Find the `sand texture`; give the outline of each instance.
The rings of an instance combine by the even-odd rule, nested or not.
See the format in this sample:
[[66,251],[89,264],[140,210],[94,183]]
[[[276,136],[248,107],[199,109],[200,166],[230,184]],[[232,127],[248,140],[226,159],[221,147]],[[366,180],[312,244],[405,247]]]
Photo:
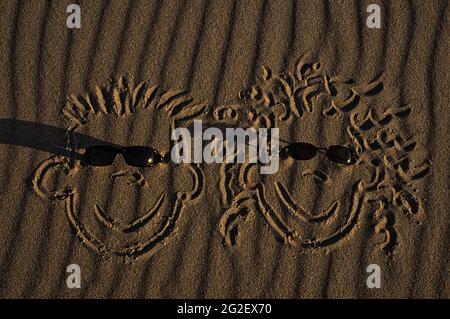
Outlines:
[[[273,0],[79,1],[82,12],[82,29],[68,29],[66,8],[72,1],[1,1],[0,98],[0,298],[450,298],[449,136],[450,30],[450,1],[291,1]],[[337,165],[321,154],[306,162],[283,157],[277,174],[261,175],[258,163],[163,163],[145,169],[128,166],[121,155],[108,167],[91,167],[81,161],[85,147],[100,144],[128,146],[146,144],[167,155],[171,148],[170,131],[178,126],[192,129],[194,119],[201,119],[206,126],[256,128],[279,128],[280,146],[302,141],[319,146],[348,145],[356,156],[351,165]],[[369,29],[366,25],[368,4],[379,3],[382,15],[381,29]],[[82,288],[68,289],[66,266],[74,263],[81,267]],[[367,289],[368,265],[377,263],[381,270],[381,289]]]

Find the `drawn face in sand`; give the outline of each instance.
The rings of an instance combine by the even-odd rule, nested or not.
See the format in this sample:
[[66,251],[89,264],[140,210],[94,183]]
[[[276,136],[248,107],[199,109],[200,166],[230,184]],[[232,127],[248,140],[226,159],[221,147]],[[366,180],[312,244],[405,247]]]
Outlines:
[[343,145],[352,149],[354,154],[351,166],[333,163],[321,154],[308,161],[300,161],[290,158],[281,158],[279,171],[272,175],[260,175],[256,164],[244,164],[240,165],[226,164],[222,165],[222,199],[227,208],[220,222],[220,231],[228,244],[234,244],[237,238],[237,229],[243,220],[247,220],[256,215],[262,216],[280,238],[285,242],[307,248],[326,247],[341,241],[354,231],[364,207],[369,207],[369,213],[378,233],[384,234],[381,247],[389,253],[396,244],[395,219],[394,211],[403,211],[405,215],[420,221],[422,205],[413,186],[414,182],[425,175],[429,168],[427,160],[418,166],[412,166],[412,152],[417,144],[411,139],[405,140],[397,129],[398,125],[410,112],[410,107],[377,105],[376,110],[364,102],[383,91],[383,85],[379,80],[366,85],[355,85],[353,80],[341,79],[323,74],[319,63],[309,64],[300,60],[293,72],[282,73],[274,76],[269,68],[263,68],[257,85],[240,93],[241,104],[219,107],[214,114],[217,121],[232,123],[245,123],[250,126],[278,127],[280,131],[280,147],[295,142],[306,142],[322,147],[333,145]]
[[[99,167],[86,165],[83,155],[84,150],[91,145],[92,138],[104,141],[109,145],[132,146],[147,146],[155,149],[164,156],[171,151],[171,129],[188,123],[193,117],[201,115],[205,109],[205,105],[194,105],[187,92],[175,91],[160,92],[159,88],[142,83],[136,85],[122,77],[117,82],[113,80],[108,87],[99,87],[85,96],[71,96],[65,107],[63,112],[69,123],[67,131],[67,157],[53,156],[40,165],[34,176],[34,188],[37,193],[47,199],[64,201],[67,218],[80,240],[86,245],[101,255],[122,257],[128,259],[136,259],[145,255],[151,255],[167,240],[175,234],[177,221],[188,203],[198,197],[203,188],[203,175],[198,166],[194,164],[184,164],[176,165],[169,160],[150,167],[141,168],[128,166],[120,154],[111,165]],[[51,181],[59,187],[50,186]]]

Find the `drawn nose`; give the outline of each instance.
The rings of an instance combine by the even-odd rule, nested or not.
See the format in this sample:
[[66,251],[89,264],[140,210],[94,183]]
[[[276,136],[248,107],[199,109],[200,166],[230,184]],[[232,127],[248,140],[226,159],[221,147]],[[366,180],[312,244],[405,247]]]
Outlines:
[[132,171],[128,170],[118,170],[111,174],[111,178],[115,179],[120,178],[127,178],[130,184],[131,183],[135,183],[143,187],[146,183],[145,179],[142,173],[137,170]]
[[328,175],[323,171],[319,169],[306,169],[308,170],[303,170],[301,173],[302,177],[305,177],[310,176],[317,180],[321,181],[322,182],[326,182],[328,179]]

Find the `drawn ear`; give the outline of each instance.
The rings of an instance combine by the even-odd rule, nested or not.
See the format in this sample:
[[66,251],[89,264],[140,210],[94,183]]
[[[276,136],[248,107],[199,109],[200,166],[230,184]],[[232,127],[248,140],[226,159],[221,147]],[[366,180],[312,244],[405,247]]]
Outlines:
[[193,179],[193,185],[191,190],[183,193],[183,197],[187,200],[193,200],[199,197],[201,193],[204,188],[204,175],[202,171],[198,165],[196,164],[187,164]]
[[58,181],[62,177],[66,176],[70,176],[71,169],[70,168],[69,161],[66,157],[60,156],[52,156],[39,165],[34,174],[33,181],[33,190],[41,197],[45,199],[52,200],[62,200],[66,198],[73,193],[72,187],[66,185],[62,186],[57,183],[56,189],[51,189],[48,187],[49,181]]

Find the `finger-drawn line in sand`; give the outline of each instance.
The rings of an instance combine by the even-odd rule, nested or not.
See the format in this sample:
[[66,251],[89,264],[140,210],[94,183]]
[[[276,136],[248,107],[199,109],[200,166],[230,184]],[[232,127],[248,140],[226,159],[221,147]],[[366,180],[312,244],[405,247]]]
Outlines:
[[[368,182],[361,177],[355,180],[349,201],[351,204],[346,211],[342,202],[335,200],[330,203],[324,211],[314,214],[301,207],[282,180],[266,183],[246,177],[252,166],[248,164],[223,164],[221,170],[221,183],[222,203],[227,207],[221,219],[219,229],[226,243],[233,245],[237,240],[239,225],[251,216],[262,216],[280,238],[286,243],[312,248],[325,247],[339,242],[354,230],[364,206],[373,212],[373,221],[376,232],[384,235],[381,247],[386,253],[391,253],[397,244],[395,212],[401,211],[410,220],[420,221],[423,217],[423,205],[414,184],[428,173],[431,166],[430,161],[426,160],[419,164],[414,163],[412,156],[416,150],[417,142],[412,138],[404,138],[395,123],[406,120],[411,113],[410,105],[392,106],[380,105],[375,110],[364,100],[376,97],[385,87],[379,79],[365,85],[357,85],[355,80],[331,76],[323,72],[320,63],[308,63],[301,57],[292,71],[275,74],[270,68],[263,67],[255,85],[240,92],[236,103],[217,107],[213,113],[215,121],[232,125],[244,125],[256,127],[281,127],[293,120],[301,121],[309,113],[319,112],[326,117],[346,118],[348,139],[355,152],[356,161],[354,165],[361,166],[372,173],[372,179]],[[288,215],[301,223],[302,227],[310,228],[314,226],[313,235],[307,239],[302,231],[295,227],[270,203],[266,194],[268,187],[273,187],[278,201]],[[310,175],[320,182],[325,182],[328,177],[305,171],[302,176]],[[321,233],[321,225],[328,226],[338,223],[331,233]],[[337,222],[342,214],[346,214],[345,221]]]
[[275,188],[278,196],[282,201],[284,205],[288,210],[291,214],[307,222],[312,223],[326,222],[331,216],[335,214],[339,206],[339,202],[335,201],[330,205],[330,207],[323,212],[317,215],[313,215],[305,209],[300,206],[292,197],[290,193],[284,184],[279,182],[275,182]]
[[[168,240],[175,235],[177,222],[184,209],[190,201],[197,199],[202,192],[204,182],[203,173],[197,164],[185,164],[192,180],[192,188],[167,194],[161,193],[152,207],[148,209],[144,215],[129,222],[124,222],[115,218],[99,204],[95,204],[91,215],[95,215],[96,225],[88,225],[77,210],[77,206],[79,194],[76,185],[69,185],[55,190],[49,189],[47,185],[53,174],[68,177],[72,182],[76,174],[81,174],[84,168],[83,160],[58,155],[52,156],[40,164],[33,177],[33,189],[42,198],[55,201],[65,201],[65,212],[70,225],[82,243],[102,256],[118,256],[129,262],[143,256],[152,255]],[[96,116],[133,116],[137,113],[169,118],[164,124],[168,127],[168,133],[173,128],[188,122],[195,117],[202,115],[206,109],[205,104],[195,104],[186,91],[176,90],[162,91],[159,86],[148,85],[144,81],[135,85],[132,80],[122,76],[118,80],[112,79],[106,87],[96,86],[93,91],[81,96],[70,95],[62,113],[68,121],[65,144],[68,151],[77,151],[85,147],[77,142],[77,130],[86,125]],[[122,171],[111,174],[112,179],[130,174],[137,187],[144,188],[155,184],[145,181],[144,175],[137,169],[134,173]],[[114,240],[106,241],[94,230],[100,228],[109,233]],[[118,235],[128,236],[125,241],[118,241]],[[170,162],[163,165],[175,165]],[[170,140],[169,134],[166,138]]]
[[109,215],[97,204],[95,206],[95,213],[98,220],[103,224],[113,230],[122,232],[126,233],[137,232],[141,232],[144,227],[145,227],[158,211],[161,207],[164,200],[164,194],[161,194],[156,204],[151,208],[148,211],[145,215],[129,223],[124,223],[115,219]]

